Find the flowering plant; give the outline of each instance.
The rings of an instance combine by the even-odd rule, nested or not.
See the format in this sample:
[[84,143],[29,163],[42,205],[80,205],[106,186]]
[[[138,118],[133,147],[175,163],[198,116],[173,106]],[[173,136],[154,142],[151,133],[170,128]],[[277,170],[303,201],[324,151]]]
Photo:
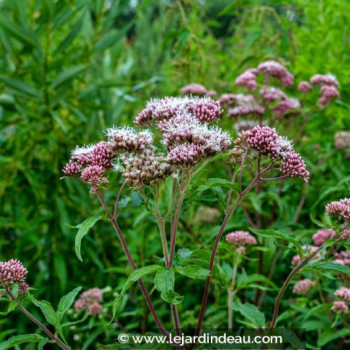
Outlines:
[[[259,322],[250,320],[249,326],[275,328],[282,298],[294,276],[303,272],[307,275],[293,286],[293,293],[301,297],[320,286],[319,282],[308,275],[310,267],[338,270],[343,275],[348,275],[349,258],[346,251],[339,251],[341,244],[349,238],[350,200],[346,198],[326,205],[327,213],[336,218],[338,227],[322,228],[313,235],[314,247],[308,242],[304,245],[282,230],[277,230],[279,216],[274,214],[267,221],[261,210],[249,205],[254,189],[258,196],[269,192],[272,184],[277,183],[279,187],[278,198],[286,181],[298,181],[307,184],[312,174],[297,148],[310,117],[328,106],[331,100],[339,97],[337,79],[331,75],[318,75],[297,84],[301,99],[289,97],[284,89],[294,84],[294,76],[282,65],[274,61],[267,61],[252,69],[248,69],[236,79],[235,84],[249,93],[226,93],[215,99],[217,93],[197,84],[190,84],[182,89],[183,97],[169,97],[151,100],[135,118],[136,127],[113,127],[106,130],[106,139],[93,145],[77,147],[72,151],[70,159],[63,169],[64,178],[72,178],[89,186],[91,195],[96,196],[105,213],[86,219],[80,226],[75,242],[77,257],[82,260],[81,247],[82,239],[99,220],[106,219],[110,221],[133,271],[117,295],[113,304],[111,318],[114,319],[129,288],[137,281],[150,312],[160,332],[169,338],[171,330],[166,329],[154,303],[153,296],[146,284],[146,279],[154,275],[152,287],[169,307],[175,334],[181,335],[182,321],[178,309],[187,297],[178,292],[176,281],[181,276],[198,280],[204,290],[194,326],[196,335],[200,335],[207,310],[212,280],[218,277],[226,283],[228,295],[228,329],[234,329],[233,309],[247,318],[247,309],[259,316]],[[151,265],[138,266],[130,248],[133,244],[124,233],[120,221],[124,191],[137,193],[158,227],[161,258]],[[181,216],[209,192],[211,202],[218,202],[218,206],[198,208],[193,225],[216,223],[210,244],[210,253],[201,249],[192,250],[177,246],[179,234],[186,235],[193,232],[192,224],[187,225]],[[102,292],[98,287],[83,293],[75,304],[75,311],[83,310],[92,317],[102,311]],[[279,256],[286,251],[292,251],[296,254],[291,260],[292,270],[280,288],[270,281]],[[8,275],[5,268],[1,281],[6,295],[15,302],[19,296],[12,295],[9,283],[19,283],[19,290],[27,291],[23,276],[15,270]],[[349,288],[342,286],[333,294],[337,299],[329,309],[339,316],[348,312]],[[270,238],[279,248],[268,277],[263,276],[264,245]],[[265,316],[259,309],[264,301],[268,285],[278,290],[270,323],[265,321]],[[253,250],[258,251],[258,270],[250,279],[240,268]],[[256,281],[256,291],[252,301],[255,305],[248,303],[242,304],[236,293]],[[225,168],[225,176],[204,179],[209,162]],[[232,231],[230,225],[231,218],[241,211],[246,219],[241,231]],[[106,194],[112,178],[119,175],[122,179],[113,199]],[[302,193],[292,223],[296,224],[306,197]],[[283,135],[298,123],[297,133],[288,138]],[[319,262],[332,255],[336,258],[330,266]],[[68,347],[65,343],[45,332],[62,348]],[[225,262],[218,264],[218,251]],[[315,90],[319,100],[314,104]],[[223,129],[229,124],[229,132]],[[225,234],[226,242],[221,239]],[[189,348],[196,347],[194,342]],[[217,265],[219,272],[214,272]]]

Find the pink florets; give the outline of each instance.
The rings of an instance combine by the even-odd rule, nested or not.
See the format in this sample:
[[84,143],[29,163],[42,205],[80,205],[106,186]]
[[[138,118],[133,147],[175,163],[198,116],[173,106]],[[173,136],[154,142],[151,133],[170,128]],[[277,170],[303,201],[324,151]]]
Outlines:
[[304,93],[308,92],[312,90],[312,86],[306,81],[303,81],[298,84],[298,89],[299,91]]
[[62,170],[63,174],[67,176],[73,176],[77,175],[81,172],[82,166],[79,164],[71,161],[67,163]]
[[349,198],[345,198],[338,201],[330,202],[332,203],[327,204],[325,208],[327,213],[332,216],[334,216],[337,218],[343,218],[348,221],[350,220],[350,200]]
[[101,312],[102,308],[103,307],[99,304],[102,300],[102,292],[100,289],[96,288],[92,288],[84,292],[80,297],[75,303],[75,311],[79,311],[83,309],[88,313],[91,315],[95,315]]
[[181,93],[184,95],[192,94],[195,95],[205,95],[207,94],[207,90],[203,85],[195,83],[192,83],[185,86],[181,89]]
[[321,96],[318,101],[321,106],[322,107],[326,107],[332,99],[341,97],[340,96],[340,94],[338,90],[333,86],[327,85],[323,85],[321,88]]
[[24,283],[25,281],[26,276],[28,272],[27,270],[20,261],[13,259],[10,260],[6,262],[0,262],[0,284],[5,287],[9,287],[13,284],[19,282],[20,282]]
[[300,294],[307,294],[307,293],[309,289],[315,286],[315,283],[309,279],[304,279],[295,284],[294,288],[293,289],[293,293]]
[[276,130],[267,126],[262,127],[258,125],[252,129],[246,131],[242,131],[239,136],[239,138],[234,142],[239,145],[245,143],[251,148],[255,149],[263,155],[270,155],[274,158],[279,157],[284,157],[287,153],[292,151],[292,144],[282,137],[277,134]]
[[334,301],[332,306],[332,310],[337,313],[347,313],[348,311],[348,307],[344,301]]
[[244,117],[250,115],[262,115],[265,113],[265,109],[261,106],[255,103],[240,103],[228,110],[228,116],[232,118],[233,117]]
[[341,287],[341,288],[337,290],[334,294],[339,298],[344,300],[345,302],[350,303],[350,289],[345,287]]
[[23,282],[24,283],[20,283],[18,287],[18,293],[22,295],[28,293],[29,287],[29,285],[27,283]]
[[346,266],[350,266],[350,252],[344,251],[338,253],[334,253],[335,260],[333,260],[333,263],[338,264],[344,265]]
[[226,240],[228,243],[240,246],[243,245],[255,245],[258,243],[257,242],[254,236],[252,236],[249,232],[243,231],[235,231],[237,232],[233,232],[226,235]]
[[286,70],[282,65],[275,61],[267,61],[262,63],[258,66],[258,70],[269,76],[271,76],[281,80],[282,85],[286,86],[290,86],[294,84],[294,79],[293,75]]
[[260,72],[256,69],[248,69],[239,76],[236,78],[235,83],[239,86],[243,86],[251,90],[255,89],[257,85],[256,79],[256,75]]
[[109,181],[103,177],[104,169],[102,166],[96,165],[92,165],[87,167],[82,171],[81,176],[82,180],[87,183],[95,187],[101,184],[105,184]]
[[95,145],[91,153],[91,164],[96,165],[98,165],[106,169],[111,168],[112,168],[112,161],[115,157],[115,153],[113,151],[111,146],[108,142],[102,141]]
[[149,145],[153,142],[153,136],[151,132],[147,131],[141,131],[139,132],[132,128],[126,127],[122,127],[120,128],[113,128],[107,129],[108,143],[115,153],[132,152],[138,152],[143,150]]
[[268,102],[273,102],[280,99],[284,99],[287,98],[284,92],[277,88],[273,87],[271,88],[269,88],[260,90],[260,93],[263,99]]
[[210,97],[201,97],[203,98],[186,96],[180,98],[170,97],[162,98],[164,99],[152,100],[147,103],[146,107],[136,118],[135,124],[150,126],[152,121],[158,123],[163,120],[168,120],[175,117],[180,114],[188,113],[194,116],[203,123],[212,121],[217,119],[221,113],[220,103],[211,99]]
[[337,87],[339,87],[339,83],[334,75],[330,74],[323,75],[319,74],[317,74],[310,79],[310,80],[312,84],[321,85],[327,85]]
[[307,171],[305,162],[302,159],[299,154],[293,151],[292,152],[288,152],[284,158],[281,163],[281,171],[282,175],[284,175],[288,177],[296,177],[304,179],[307,182],[311,174]]
[[182,167],[191,167],[197,164],[204,156],[204,151],[202,147],[198,145],[192,144],[181,144],[171,149],[168,155],[167,161],[171,164],[176,165]]
[[215,98],[217,96],[217,92],[214,90],[209,90],[206,95],[212,98]]
[[324,244],[327,240],[335,236],[335,231],[331,229],[320,229],[312,236],[313,242],[314,240],[315,245],[319,246]]
[[282,118],[286,113],[287,112],[300,108],[300,103],[297,99],[291,98],[287,98],[282,100],[273,108],[273,112],[279,117]]

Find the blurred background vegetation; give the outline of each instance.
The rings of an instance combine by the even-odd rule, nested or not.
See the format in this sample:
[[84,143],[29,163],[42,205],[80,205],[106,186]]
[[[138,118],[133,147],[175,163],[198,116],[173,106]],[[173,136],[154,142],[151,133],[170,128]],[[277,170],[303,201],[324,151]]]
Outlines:
[[[303,213],[302,228],[310,228],[309,210],[318,194],[335,185],[347,175],[349,168],[343,154],[334,154],[333,139],[336,131],[349,129],[350,35],[349,17],[350,2],[343,0],[264,0],[159,0],[0,0],[0,260],[19,258],[28,269],[30,285],[37,289],[36,296],[56,303],[62,295],[77,286],[91,287],[120,286],[130,272],[118,243],[110,227],[103,223],[95,227],[83,243],[84,263],[78,262],[73,249],[76,229],[70,228],[100,210],[97,202],[83,185],[70,180],[60,181],[61,169],[75,145],[94,143],[103,138],[103,130],[114,125],[132,125],[134,118],[149,98],[178,94],[181,87],[190,82],[200,83],[221,93],[236,91],[234,80],[239,73],[267,59],[281,59],[298,80],[308,79],[312,74],[332,72],[340,81],[342,98],[319,118],[310,122],[306,132],[309,138],[305,152],[316,153],[314,162],[334,157],[321,166],[319,175],[308,189],[311,193]],[[154,223],[147,215],[137,195],[130,195],[123,203],[129,208],[121,217],[121,223],[132,246],[132,251],[141,266],[160,251],[151,243],[157,234]],[[128,308],[125,316],[132,327],[147,323],[148,316],[136,286],[133,297],[140,305]],[[18,321],[3,318],[0,322],[1,341],[9,335],[26,332],[30,326],[22,316]],[[187,305],[198,302],[202,289],[201,285],[195,287]],[[187,311],[185,303],[182,315],[192,323],[196,313]],[[220,324],[220,314],[213,314],[210,322]],[[117,174],[111,190],[118,188],[120,181]],[[225,292],[221,301],[217,295],[217,305],[225,304]],[[289,268],[286,263],[279,268],[288,272]],[[192,244],[186,236],[183,245]],[[209,235],[206,241],[211,242],[213,235]],[[322,145],[315,152],[314,145]]]

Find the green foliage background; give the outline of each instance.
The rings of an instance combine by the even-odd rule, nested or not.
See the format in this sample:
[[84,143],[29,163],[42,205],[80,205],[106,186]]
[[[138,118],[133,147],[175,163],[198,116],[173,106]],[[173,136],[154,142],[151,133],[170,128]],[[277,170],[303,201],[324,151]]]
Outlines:
[[[80,285],[85,288],[110,286],[117,291],[130,273],[118,242],[108,224],[103,222],[94,228],[84,242],[82,263],[74,255],[74,240],[76,229],[70,228],[90,216],[101,212],[95,198],[89,194],[86,187],[73,181],[60,181],[61,169],[75,145],[94,143],[104,137],[103,132],[109,126],[131,124],[149,98],[178,94],[182,86],[193,81],[222,93],[236,91],[234,79],[242,71],[267,59],[281,58],[299,81],[317,73],[333,72],[340,82],[342,98],[320,117],[310,122],[306,131],[308,142],[302,151],[313,166],[320,161],[318,173],[310,184],[307,202],[299,226],[304,230],[316,228],[309,217],[313,202],[326,190],[332,189],[324,200],[334,199],[348,195],[348,162],[342,153],[335,153],[333,144],[334,132],[349,129],[350,33],[349,20],[350,2],[343,0],[250,1],[208,0],[131,1],[85,0],[0,0],[0,188],[0,260],[19,258],[29,269],[29,284],[37,289],[36,296],[56,304],[62,295]],[[121,224],[131,244],[133,254],[140,265],[150,264],[160,252],[160,246],[153,243],[157,236],[155,224],[146,212],[138,196],[131,195],[124,201],[127,208],[121,218]],[[144,329],[152,323],[136,286],[131,292],[131,303],[119,319],[131,329]],[[220,294],[220,283],[215,283],[206,325],[224,325],[225,293]],[[191,311],[201,298],[202,282],[195,283],[187,289],[181,316],[192,326],[198,310]],[[0,320],[0,342],[8,336],[27,332],[31,327],[25,318],[15,316]],[[210,245],[215,231],[211,228],[202,230],[205,237],[179,236],[179,246],[190,247],[200,243],[204,248]],[[281,200],[288,218],[292,215],[286,203],[297,202],[291,191],[285,191]],[[289,270],[288,262],[282,263],[276,275],[276,284]],[[236,226],[247,225],[239,212]],[[117,176],[111,188],[118,188],[121,179]],[[99,333],[90,342],[96,342]],[[294,185],[300,190],[302,185]]]

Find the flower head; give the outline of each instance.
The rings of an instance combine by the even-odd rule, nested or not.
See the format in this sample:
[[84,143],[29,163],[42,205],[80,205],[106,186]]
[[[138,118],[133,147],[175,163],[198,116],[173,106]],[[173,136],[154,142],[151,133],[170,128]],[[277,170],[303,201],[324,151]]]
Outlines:
[[300,109],[300,103],[297,99],[291,98],[287,98],[282,100],[273,108],[273,112],[280,118],[282,118],[285,114],[298,109],[299,107]]
[[350,146],[350,132],[346,131],[340,131],[335,134],[335,147],[339,150],[344,149]]
[[321,96],[318,101],[321,106],[323,108],[327,106],[332,99],[339,98],[340,96],[340,94],[336,87],[329,85],[323,85],[321,88]]
[[243,86],[251,90],[255,89],[257,85],[256,78],[256,77],[259,72],[257,69],[248,69],[239,76],[237,77],[235,81],[236,85],[241,86]]
[[348,311],[348,307],[344,301],[334,301],[332,306],[332,310],[336,313],[347,313]]
[[257,242],[254,236],[252,236],[249,232],[243,231],[236,231],[226,235],[226,240],[228,243],[240,246],[243,245],[255,245],[258,243]]
[[288,98],[287,97],[285,93],[279,89],[274,87],[270,87],[272,88],[268,88],[260,90],[260,94],[265,101],[269,102],[273,102],[277,100],[284,99]]
[[350,303],[350,289],[345,287],[342,287],[339,289],[334,293],[336,297],[337,297],[348,303]]
[[321,229],[317,231],[312,237],[313,240],[315,245],[319,246],[324,244],[327,240],[335,236],[335,231],[331,229]]
[[298,89],[299,91],[304,93],[308,92],[312,90],[312,86],[306,81],[303,81],[298,84]]
[[4,286],[5,287],[9,287],[15,283],[24,283],[25,281],[26,276],[28,272],[27,270],[20,261],[13,259],[12,259],[5,262],[0,262],[0,285]]
[[293,289],[293,293],[298,294],[307,294],[308,290],[315,286],[315,283],[309,279],[303,279],[305,280],[300,280],[300,281],[296,283]]
[[339,87],[339,83],[335,76],[331,74],[321,75],[322,74],[317,74],[312,77],[311,78],[310,80],[312,84],[321,85],[327,85],[337,87]]
[[207,90],[203,85],[195,83],[192,83],[185,86],[181,89],[181,93],[184,95],[191,95],[189,94],[195,95],[199,95],[199,96],[208,94],[207,93]]
[[146,185],[153,185],[168,176],[172,175],[173,170],[169,163],[166,160],[164,155],[156,152],[156,151],[152,146],[140,152],[129,155],[122,155],[121,159],[123,166],[116,166],[116,170],[121,172],[122,176],[126,179],[130,187],[136,189],[141,188]]
[[304,162],[299,154],[293,151],[290,152],[289,151],[281,162],[281,174],[286,176],[289,177],[296,177],[304,179],[307,182],[310,176],[310,175],[309,171],[307,171],[305,162]]
[[113,128],[107,129],[106,133],[108,137],[108,143],[115,153],[123,153],[128,152],[132,153],[135,152],[139,152],[145,149],[148,145],[152,144],[153,140],[153,136],[151,132],[147,131],[136,131],[135,129],[128,127],[123,127],[119,128]]
[[104,168],[102,166],[96,165],[90,165],[83,170],[81,174],[81,179],[85,182],[93,186],[93,187],[97,187],[101,184],[107,184],[108,180],[107,179],[103,177],[104,172]]
[[102,290],[101,290],[97,288],[93,288],[84,292],[75,303],[75,311],[79,311],[83,309],[88,313],[91,315],[95,315],[100,313],[103,307],[99,304],[102,300]]
[[281,80],[282,85],[286,86],[290,86],[293,85],[294,79],[293,75],[286,70],[286,68],[279,63],[271,60],[272,61],[267,61],[262,63],[258,66],[258,70],[268,76],[270,76]]
[[348,221],[350,220],[350,200],[349,198],[345,198],[338,201],[334,201],[326,205],[325,209],[328,214],[337,218],[342,218]]
[[346,266],[350,266],[350,252],[344,251],[342,251],[338,253],[334,253],[335,260],[331,261],[335,264],[345,265]]

